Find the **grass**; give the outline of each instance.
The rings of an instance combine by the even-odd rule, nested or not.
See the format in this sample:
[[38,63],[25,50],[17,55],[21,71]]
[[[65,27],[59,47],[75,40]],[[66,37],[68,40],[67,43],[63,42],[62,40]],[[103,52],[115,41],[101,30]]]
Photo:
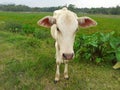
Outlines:
[[[88,16],[92,18],[97,21],[97,26],[95,27],[84,29],[79,29],[82,31],[79,33],[83,33],[90,34],[96,32],[101,32],[105,33],[109,32],[114,31],[118,34],[116,35],[120,35],[120,29],[119,24],[120,20],[120,16],[115,15],[117,16],[113,15],[85,15]],[[80,16],[84,16],[84,15],[80,15]]]
[[[22,89],[29,90],[32,88],[36,88],[35,84],[37,84],[39,88],[38,89],[38,90],[42,88],[41,86],[39,87],[40,82],[38,81],[42,81],[40,79],[47,73],[49,73],[46,70],[52,69],[49,71],[53,70],[51,65],[56,62],[51,59],[55,57],[54,56],[50,55],[54,53],[54,49],[53,48],[49,49],[48,46],[44,46],[49,43],[47,42],[49,41],[44,41],[44,42],[39,40],[35,38],[26,37],[18,35],[16,35],[9,33],[4,32],[0,32],[0,38],[2,38],[0,42],[0,47],[4,47],[0,49],[0,64],[1,68],[0,79],[1,80],[0,85],[1,89],[13,90],[18,89]],[[33,87],[29,87],[32,83]],[[49,48],[51,46],[50,44]],[[50,53],[47,52],[51,52],[52,53]],[[38,80],[37,82],[35,81]],[[44,63],[45,62],[47,63]]]
[[[108,62],[108,63],[95,64],[90,62],[86,62],[85,60],[80,60],[80,62],[74,60],[69,63],[69,71],[70,79],[66,81],[63,77],[63,73],[64,65],[61,65],[61,79],[59,83],[55,84],[53,83],[55,72],[56,67],[55,62],[55,54],[54,41],[50,36],[46,36],[49,38],[45,38],[44,39],[45,35],[41,36],[43,38],[35,38],[39,36],[34,37],[34,33],[33,35],[22,35],[19,33],[12,33],[5,30],[0,29],[0,90],[119,90],[120,88],[119,86],[120,82],[120,74],[119,70],[115,70],[112,68],[112,64]],[[119,28],[120,17],[119,16],[113,17],[114,16],[96,15],[87,15],[93,18],[98,22],[98,26],[93,28],[85,29],[81,29],[81,31],[79,31],[77,35],[79,35],[83,33],[90,34],[98,31],[107,33],[108,32],[113,31],[117,32],[117,35],[120,35]],[[47,30],[47,29],[39,27],[36,24],[37,20],[46,15],[51,15],[51,13],[24,13],[4,12],[0,12],[0,22],[12,21],[16,21],[21,23],[24,25],[28,25],[34,27],[38,30]],[[46,35],[51,33],[48,30]],[[36,32],[39,33],[45,33],[41,31],[42,32]],[[2,27],[2,24],[0,24],[0,27]]]

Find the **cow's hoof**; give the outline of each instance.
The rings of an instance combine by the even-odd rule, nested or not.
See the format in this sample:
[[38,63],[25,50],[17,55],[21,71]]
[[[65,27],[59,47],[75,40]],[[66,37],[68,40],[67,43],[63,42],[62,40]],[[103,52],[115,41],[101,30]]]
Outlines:
[[58,81],[56,80],[54,80],[54,84],[57,84]]
[[66,77],[68,78],[64,78],[67,80],[69,80],[69,77]]

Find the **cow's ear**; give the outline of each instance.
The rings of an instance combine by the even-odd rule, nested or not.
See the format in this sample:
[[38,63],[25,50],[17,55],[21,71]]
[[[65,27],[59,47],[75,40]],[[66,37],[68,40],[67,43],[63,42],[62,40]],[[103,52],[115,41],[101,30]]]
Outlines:
[[78,22],[79,26],[85,28],[93,26],[96,26],[97,24],[98,23],[94,20],[88,17],[80,17],[79,19],[78,17]]
[[56,20],[51,16],[47,16],[41,19],[36,23],[40,26],[41,26],[49,28],[54,24],[56,23]]

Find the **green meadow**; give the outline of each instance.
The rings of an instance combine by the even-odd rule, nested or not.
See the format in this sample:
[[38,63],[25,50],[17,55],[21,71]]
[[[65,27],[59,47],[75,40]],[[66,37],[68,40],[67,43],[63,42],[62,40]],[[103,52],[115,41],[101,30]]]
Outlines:
[[[52,38],[50,34],[50,30],[42,27],[37,26],[37,21],[41,18],[47,15],[52,15],[52,13],[46,13],[48,12],[40,13],[33,13],[25,12],[27,13],[17,12],[0,12],[0,90],[120,90],[120,71],[118,70],[114,70],[112,67],[114,64],[108,60],[108,62],[103,62],[99,64],[93,63],[89,61],[85,61],[84,58],[78,61],[77,60],[73,60],[69,62],[69,71],[70,79],[66,81],[63,77],[64,64],[61,65],[61,81],[56,84],[54,84],[54,78],[56,66],[55,59],[55,51],[54,42],[55,42]],[[114,15],[96,15],[78,14],[78,16],[88,16],[92,18],[97,21],[98,25],[95,27],[88,28],[86,29],[80,28],[79,32],[78,30],[76,37],[82,34],[86,34],[88,35],[92,34],[96,32],[108,33],[114,31],[115,31],[115,36],[120,36],[120,16]]]

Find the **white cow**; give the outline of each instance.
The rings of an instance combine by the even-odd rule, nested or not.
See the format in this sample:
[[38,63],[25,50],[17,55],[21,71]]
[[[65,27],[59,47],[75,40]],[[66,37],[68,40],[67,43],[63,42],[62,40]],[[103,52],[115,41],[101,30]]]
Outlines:
[[72,59],[74,56],[73,46],[76,32],[78,28],[78,26],[84,27],[84,28],[88,27],[95,26],[97,25],[96,21],[95,21],[92,19],[88,17],[77,17],[77,15],[73,12],[67,9],[68,8],[64,8],[59,10],[54,11],[53,16],[47,16],[43,18],[38,21],[38,25],[45,27],[51,28],[51,34],[52,36],[56,41],[55,45],[56,49],[56,63],[57,65],[55,77],[55,84],[58,80],[59,82],[60,76],[60,70],[59,72],[60,65],[61,63],[65,63],[64,76],[65,79],[68,79],[69,78],[68,73],[68,61]]

